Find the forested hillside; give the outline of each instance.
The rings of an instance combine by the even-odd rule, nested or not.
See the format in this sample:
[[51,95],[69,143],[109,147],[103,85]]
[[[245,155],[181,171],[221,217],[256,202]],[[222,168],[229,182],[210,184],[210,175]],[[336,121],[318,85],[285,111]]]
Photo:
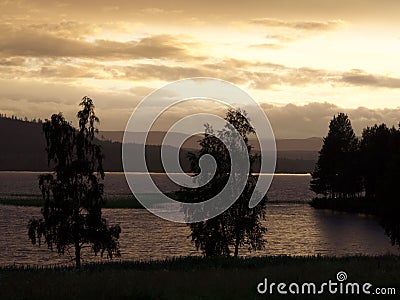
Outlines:
[[[45,139],[43,134],[41,121],[21,119],[14,117],[10,117],[0,116],[0,171],[42,171],[49,170],[45,148]],[[312,139],[298,140],[277,140],[278,150],[282,147],[282,151],[278,151],[277,172],[282,173],[307,173],[312,171],[317,157],[317,153],[314,148],[308,150],[309,146],[318,143],[318,140]],[[104,155],[104,166],[106,171],[122,171],[121,152],[121,143],[117,141],[113,141],[109,139],[104,139],[104,135],[97,142],[102,146]],[[149,171],[154,172],[163,172],[160,156],[160,145],[146,145],[146,155]],[[192,149],[182,149],[180,155],[182,167],[185,171],[189,170],[189,163],[186,157],[188,152],[197,150],[190,147]],[[130,144],[129,147],[142,147],[138,144]],[[145,171],[134,168],[131,171]],[[109,133],[106,137],[110,137]]]

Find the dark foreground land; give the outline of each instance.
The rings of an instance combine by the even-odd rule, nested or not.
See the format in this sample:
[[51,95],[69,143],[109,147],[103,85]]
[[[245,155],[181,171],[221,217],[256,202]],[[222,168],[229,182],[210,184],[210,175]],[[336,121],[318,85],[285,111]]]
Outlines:
[[[275,257],[240,259],[228,259],[182,258],[168,261],[150,262],[134,262],[87,265],[80,271],[70,268],[43,269],[8,267],[0,268],[0,299],[162,299],[284,299],[288,298],[293,299],[399,299],[400,287],[400,258],[392,256],[374,257],[359,256],[339,258],[319,257]],[[256,285],[267,277],[269,282],[299,283],[312,282],[319,284],[331,280],[337,283],[336,274],[340,271],[347,272],[348,280],[343,282],[372,283],[371,292],[377,287],[395,287],[397,295],[392,296],[338,295],[331,295],[326,292],[322,295],[310,296],[299,295],[295,296],[282,295],[272,294],[258,295]]]

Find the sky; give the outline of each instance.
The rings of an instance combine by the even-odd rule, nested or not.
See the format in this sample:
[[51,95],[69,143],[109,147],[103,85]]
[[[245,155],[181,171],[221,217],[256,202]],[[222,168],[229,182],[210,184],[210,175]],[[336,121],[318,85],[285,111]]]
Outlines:
[[[86,2],[79,1],[21,0],[0,0],[0,113],[31,118],[49,118],[52,113],[63,112],[68,119],[74,119],[80,99],[87,95],[94,99],[97,113],[101,120],[100,130],[124,130],[127,122],[136,105],[148,94],[170,82],[190,77],[213,77],[229,81],[241,87],[259,103],[267,115],[278,138],[301,138],[326,135],[329,121],[337,112],[346,112],[349,116],[358,135],[365,126],[383,122],[392,125],[399,124],[400,117],[400,1],[392,0],[293,0],[201,1],[125,0]],[[203,100],[168,110],[159,123],[160,129],[172,120],[193,113],[210,111],[222,115],[226,108]]]

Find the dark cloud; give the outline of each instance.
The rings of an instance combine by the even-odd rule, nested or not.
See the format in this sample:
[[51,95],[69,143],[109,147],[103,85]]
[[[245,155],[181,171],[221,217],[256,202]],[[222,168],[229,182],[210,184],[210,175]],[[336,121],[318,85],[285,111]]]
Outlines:
[[343,82],[350,85],[360,86],[379,87],[395,89],[400,88],[400,78],[385,76],[369,74],[361,70],[352,70],[343,74],[342,79]]
[[193,43],[186,43],[175,36],[167,35],[159,35],[146,37],[134,41],[122,42],[107,40],[96,40],[92,42],[77,38],[65,37],[49,33],[43,30],[27,27],[12,27],[4,24],[0,26],[2,34],[0,37],[0,53],[4,55],[38,57],[71,57],[112,59],[165,58],[170,58],[183,59],[191,57],[185,49],[189,46],[193,46]]

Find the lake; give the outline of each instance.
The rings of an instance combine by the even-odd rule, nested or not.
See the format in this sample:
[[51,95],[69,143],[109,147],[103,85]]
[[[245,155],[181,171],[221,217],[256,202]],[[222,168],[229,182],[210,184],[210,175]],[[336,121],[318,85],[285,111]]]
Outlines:
[[[290,202],[307,201],[313,198],[315,194],[309,190],[310,174],[275,174],[273,181],[268,193],[269,199],[273,201],[281,201]],[[40,172],[0,172],[0,197],[17,196],[21,195],[28,196],[36,195],[40,196],[40,191],[38,185],[38,177]],[[104,184],[105,196],[109,198],[117,196],[131,194],[131,192],[125,179],[125,175],[120,172],[113,172],[111,173],[106,173]],[[165,192],[174,191],[180,188],[176,184],[169,180],[165,174],[151,173],[153,179],[161,191]],[[149,192],[149,188],[144,182],[142,173],[133,173],[133,179],[138,182],[139,189],[137,193],[145,193]],[[272,176],[270,175],[260,175],[263,176]]]
[[[239,254],[243,256],[254,255],[334,255],[338,256],[363,254],[367,255],[400,254],[397,248],[393,247],[376,220],[371,217],[312,209],[306,202],[314,196],[308,187],[311,175],[296,175],[284,174],[275,176],[268,195],[273,202],[268,204],[266,225],[268,229],[265,237],[267,241],[266,250],[250,253],[244,250]],[[185,224],[178,224],[161,219],[142,209],[104,209],[104,216],[112,223],[120,224],[122,231],[120,240],[122,257],[117,259],[128,260],[140,260],[161,259],[179,256],[200,255],[195,249],[189,238],[190,230]],[[0,243],[0,265],[9,264],[37,264],[44,265],[58,263],[65,264],[71,259],[67,256],[61,257],[45,248],[31,245],[27,235],[27,223],[31,216],[40,216],[40,208],[28,207],[0,206],[0,228],[1,232]],[[31,172],[0,172],[0,197],[26,195],[38,195],[37,178],[39,173]],[[105,183],[105,191],[107,196],[130,194],[123,173],[107,173]],[[167,181],[164,174],[153,174],[162,190],[169,191],[176,188]],[[86,257],[86,261],[100,260],[98,258]],[[143,192],[147,191],[144,185]],[[138,180],[141,174],[137,174]]]

